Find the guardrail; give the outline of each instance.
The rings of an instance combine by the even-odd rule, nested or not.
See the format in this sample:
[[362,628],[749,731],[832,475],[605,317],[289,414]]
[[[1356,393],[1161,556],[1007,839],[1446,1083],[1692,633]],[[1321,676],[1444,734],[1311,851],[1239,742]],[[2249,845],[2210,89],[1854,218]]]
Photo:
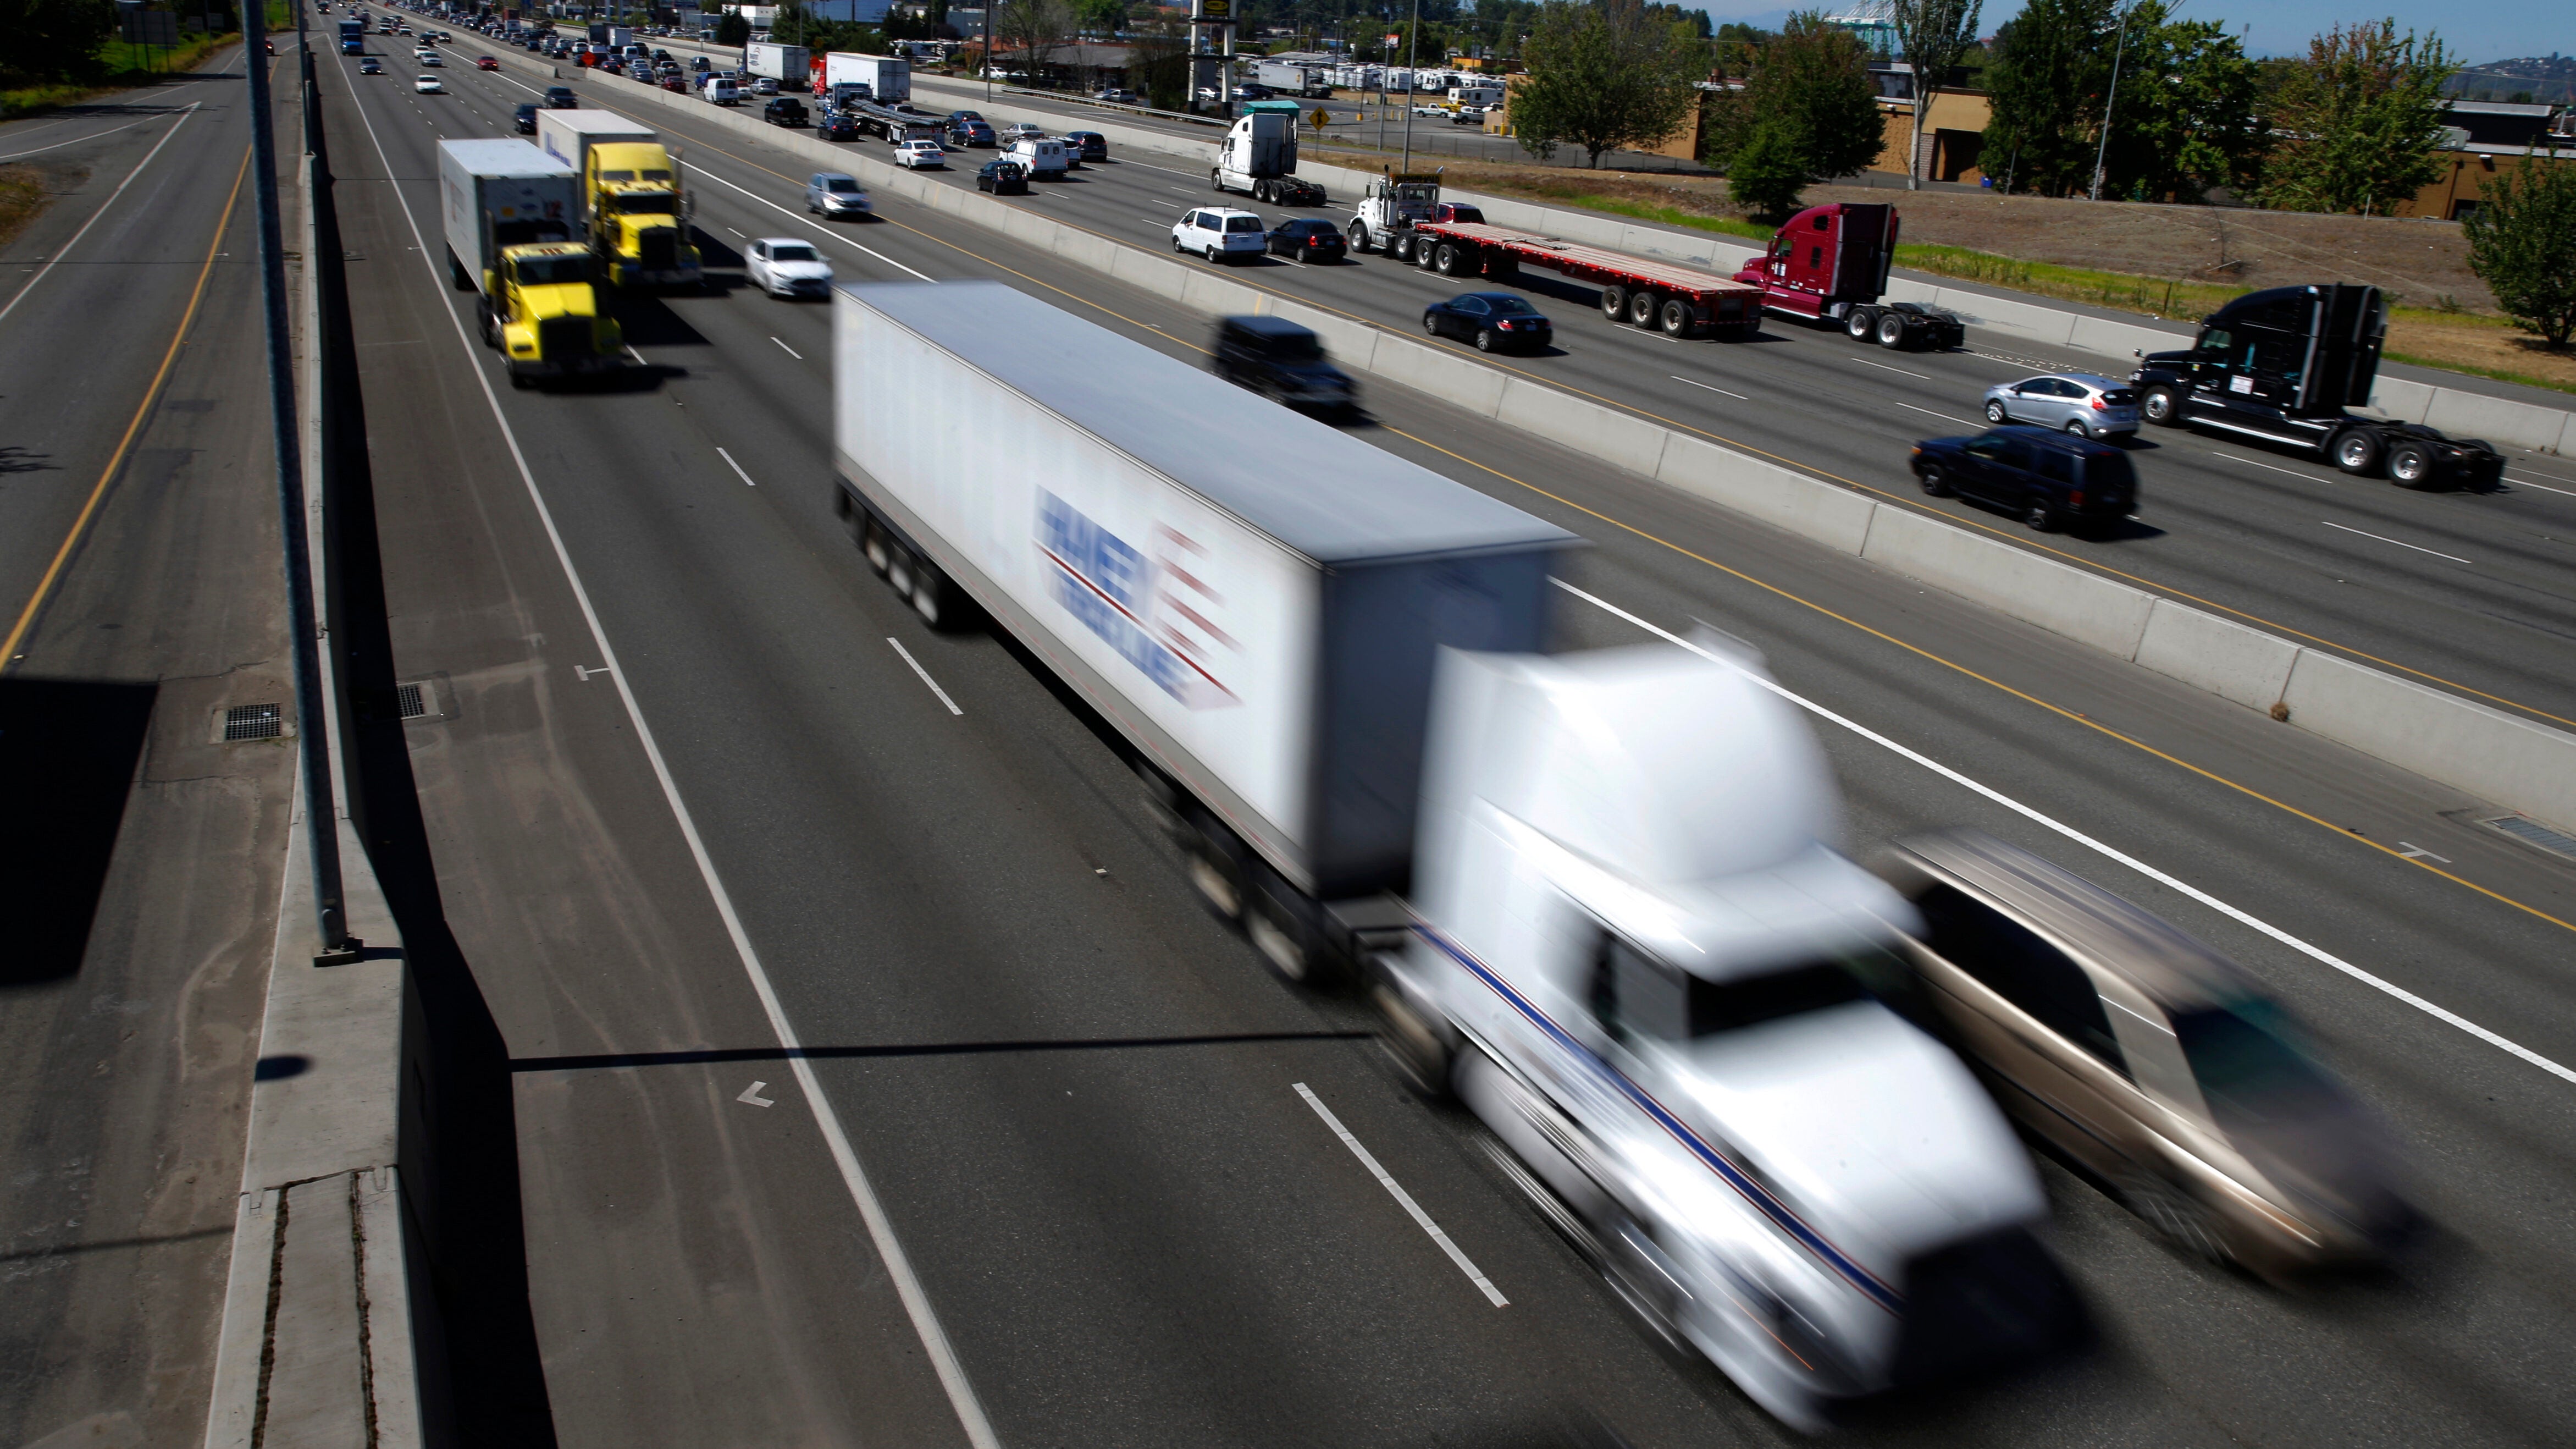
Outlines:
[[2166,599],[1902,505],[1888,503],[1493,367],[1402,333],[1247,286],[1206,265],[1170,257],[878,161],[865,154],[628,82],[642,109],[664,107],[864,178],[876,189],[960,218],[1208,315],[1277,314],[1316,330],[1343,366],[1430,394],[1483,417],[1596,457],[1718,506],[1885,567],[2436,781],[2564,828],[2576,828],[2576,737]]

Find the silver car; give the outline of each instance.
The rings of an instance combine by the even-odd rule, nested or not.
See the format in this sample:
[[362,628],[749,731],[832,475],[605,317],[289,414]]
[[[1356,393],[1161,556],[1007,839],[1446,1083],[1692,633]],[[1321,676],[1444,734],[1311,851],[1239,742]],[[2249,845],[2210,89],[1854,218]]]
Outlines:
[[2141,423],[2137,393],[2124,382],[2093,374],[2065,373],[2033,377],[1990,387],[1984,394],[1983,411],[1990,424],[2017,423],[2047,427],[2096,438],[2136,433]]
[[870,213],[871,205],[863,185],[853,176],[843,173],[816,173],[809,177],[805,199],[809,212],[828,218],[838,216],[864,216]]

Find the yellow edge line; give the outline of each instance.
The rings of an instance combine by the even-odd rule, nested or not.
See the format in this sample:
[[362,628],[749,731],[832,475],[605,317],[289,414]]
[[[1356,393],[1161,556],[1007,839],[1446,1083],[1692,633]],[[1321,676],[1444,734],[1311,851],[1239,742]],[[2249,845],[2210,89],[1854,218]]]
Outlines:
[[2576,925],[2331,823],[2309,812],[2181,758],[2124,733],[1763,580],[1410,433],[1381,423],[1391,433],[1512,483],[1856,629],[2074,723],[2121,742],[2165,762],[2323,828],[2345,841],[2356,841],[2395,860],[2437,876],[2561,928],[2576,932]]
[[0,672],[13,663],[42,606],[74,552],[148,416],[190,330],[247,173],[252,152],[247,148],[188,304],[172,340],[127,429],[0,649]]
[[[2171,754],[2156,747],[1829,608],[1622,521],[1382,422],[1389,432],[1533,492],[1821,614],[2220,785],[2330,831],[2340,839],[2360,843],[2396,861],[2427,872],[2565,930],[2576,932],[2576,925],[2336,825],[2302,809]],[[892,224],[1136,326],[1170,338],[1169,333],[975,253],[943,238],[886,218]],[[790,179],[742,158],[731,158],[784,180]]]

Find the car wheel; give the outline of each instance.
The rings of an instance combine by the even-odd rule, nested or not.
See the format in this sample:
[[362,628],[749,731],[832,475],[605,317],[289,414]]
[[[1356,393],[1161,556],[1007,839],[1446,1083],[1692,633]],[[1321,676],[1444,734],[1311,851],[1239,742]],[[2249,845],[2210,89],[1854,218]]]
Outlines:
[[2120,1196],[2133,1212],[2168,1241],[2193,1258],[2214,1265],[2225,1265],[2232,1257],[2207,1207],[2187,1191],[2160,1174],[2139,1171],[2130,1175],[2119,1184]]
[[2420,442],[2406,439],[2387,450],[2386,469],[2390,480],[2409,489],[2428,489],[2436,479],[2434,460],[2430,450]]
[[2366,430],[2354,429],[2341,434],[2331,444],[2331,453],[2337,466],[2347,474],[2361,475],[2371,472],[2379,461],[2380,447],[2377,438]]
[[1845,318],[1846,334],[1856,341],[1867,341],[1876,320],[1874,310],[1866,308],[1854,308]]
[[2178,422],[2177,399],[2171,388],[2156,386],[2146,390],[2142,399],[2142,410],[2147,421],[2160,426],[2175,426]]
[[1893,313],[1883,315],[1877,320],[1876,337],[1881,346],[1891,349],[1903,349],[1906,339],[1906,331],[1903,318]]
[[2059,526],[2059,515],[2045,503],[2033,503],[2024,515],[2024,521],[2033,531],[2047,533],[2056,531]]
[[2064,424],[2063,431],[2075,436],[2088,438],[2092,436],[2091,432],[2086,423],[2080,418],[2071,418]]
[[1989,400],[1985,405],[1984,414],[1989,423],[1999,425],[2007,423],[2009,419],[2008,411],[2000,400]]
[[1498,338],[1492,329],[1479,329],[1474,339],[1474,344],[1479,351],[1490,353],[1496,350]]
[[1423,327],[1426,334],[1433,337],[1438,337],[1441,332],[1436,314],[1425,312],[1423,319]]
[[1605,316],[1614,323],[1622,321],[1626,313],[1628,294],[1625,288],[1615,283],[1604,287],[1600,293],[1599,304]]
[[1926,464],[1918,471],[1919,482],[1924,492],[1930,497],[1945,498],[1955,495],[1955,490],[1947,477],[1944,469],[1939,464]]

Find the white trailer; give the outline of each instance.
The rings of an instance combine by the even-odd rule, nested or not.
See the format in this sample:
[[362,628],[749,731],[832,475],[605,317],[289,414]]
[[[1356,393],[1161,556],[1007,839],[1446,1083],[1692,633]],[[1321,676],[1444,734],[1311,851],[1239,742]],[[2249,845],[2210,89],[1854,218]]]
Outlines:
[[1247,193],[1266,203],[1270,200],[1271,181],[1295,175],[1298,158],[1296,116],[1288,111],[1266,110],[1252,112],[1233,122],[1209,177],[1215,190]]
[[842,52],[830,52],[825,55],[824,83],[827,89],[835,85],[854,83],[867,85],[869,98],[882,105],[893,105],[910,100],[911,63],[905,58]]
[[1208,866],[1280,911],[1312,917],[1317,902],[1375,895],[1403,885],[1410,855],[1420,742],[1435,647],[1529,650],[1542,646],[1552,557],[1580,540],[1525,513],[995,282],[842,286],[835,294],[835,461],[842,509],[876,562],[942,621],[973,603],[1042,658],[1122,733],[1145,769],[1176,792],[1172,807],[1222,840]]
[[766,77],[779,81],[783,87],[791,86],[801,89],[810,85],[810,66],[807,48],[801,46],[771,43],[751,43],[746,48],[746,70],[752,77]]
[[539,109],[537,113],[536,146],[546,157],[572,170],[578,178],[583,172],[590,145],[623,142],[661,143],[656,132],[623,116],[605,111],[582,109],[567,110]]
[[438,146],[441,216],[452,280],[461,289],[482,290],[502,248],[536,243],[574,241],[582,239],[578,171],[518,138],[441,141]]

